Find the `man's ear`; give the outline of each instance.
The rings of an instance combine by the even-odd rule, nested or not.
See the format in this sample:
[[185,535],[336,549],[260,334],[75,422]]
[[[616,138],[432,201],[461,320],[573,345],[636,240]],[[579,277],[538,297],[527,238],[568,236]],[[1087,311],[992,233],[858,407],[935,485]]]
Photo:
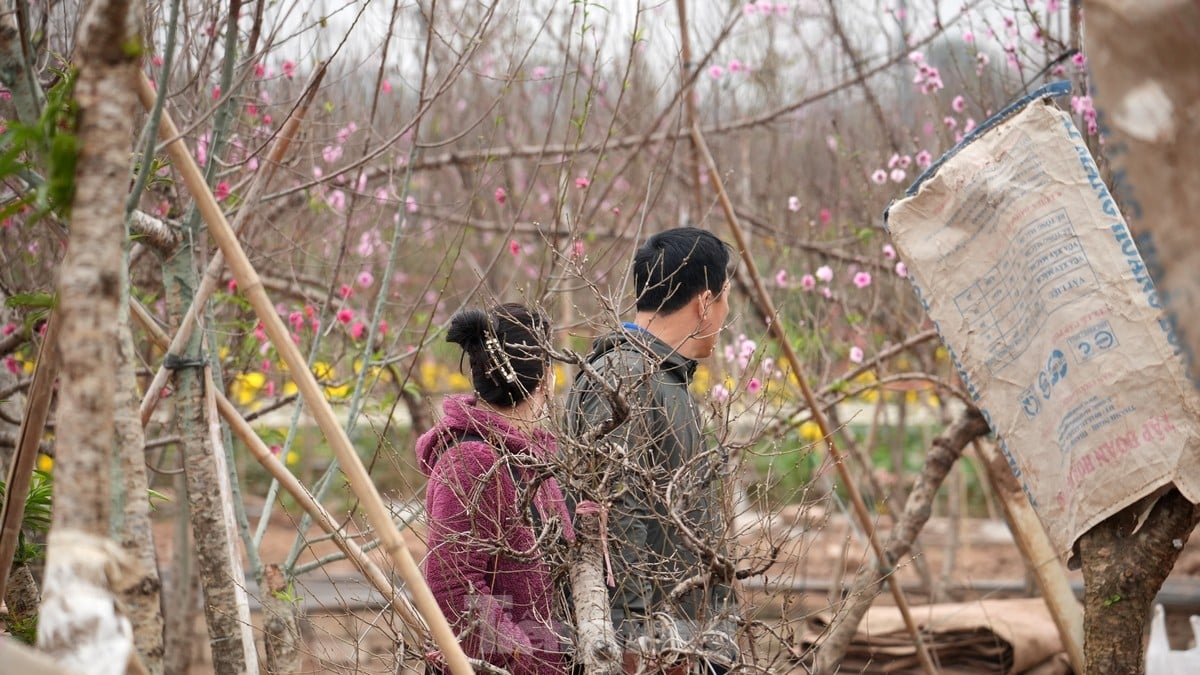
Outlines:
[[709,310],[715,299],[714,293],[710,290],[706,289],[696,296],[694,300],[696,310],[698,318],[702,320],[707,317]]

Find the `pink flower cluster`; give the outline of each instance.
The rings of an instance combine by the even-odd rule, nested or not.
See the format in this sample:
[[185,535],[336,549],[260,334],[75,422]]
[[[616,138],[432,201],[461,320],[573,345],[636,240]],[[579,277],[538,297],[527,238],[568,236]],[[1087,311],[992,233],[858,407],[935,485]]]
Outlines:
[[925,94],[931,94],[944,88],[944,84],[937,68],[927,63],[923,52],[915,51],[910,54],[909,58],[917,70],[912,83],[917,86],[918,90]]

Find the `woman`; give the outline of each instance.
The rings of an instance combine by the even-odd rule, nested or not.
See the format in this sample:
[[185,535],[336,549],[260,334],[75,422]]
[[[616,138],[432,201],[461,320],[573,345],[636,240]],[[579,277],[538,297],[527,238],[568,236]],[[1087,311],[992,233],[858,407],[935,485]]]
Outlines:
[[518,304],[505,304],[492,311],[467,310],[451,318],[446,340],[461,346],[470,364],[475,394],[447,396],[442,420],[417,441],[421,469],[429,478],[426,497],[429,551],[423,571],[442,611],[453,626],[467,655],[507,669],[513,675],[560,675],[568,668],[560,623],[552,617],[553,582],[549,563],[539,547],[539,533],[557,523],[566,539],[574,538],[559,485],[546,473],[545,464],[557,451],[552,437],[536,425],[544,417],[553,388],[553,375],[544,346],[551,337],[547,318]]

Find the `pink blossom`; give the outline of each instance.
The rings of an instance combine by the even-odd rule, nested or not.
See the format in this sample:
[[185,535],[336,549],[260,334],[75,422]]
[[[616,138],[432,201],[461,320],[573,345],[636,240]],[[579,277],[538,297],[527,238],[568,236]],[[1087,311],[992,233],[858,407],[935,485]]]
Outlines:
[[850,361],[856,364],[861,364],[864,358],[863,350],[857,346],[852,346],[849,351],[848,357]]
[[510,252],[515,256],[519,255],[521,248],[520,244],[516,240],[511,240],[509,246]]
[[1082,52],[1078,52],[1072,56],[1072,62],[1077,68],[1083,69],[1086,65],[1087,60],[1085,56]]
[[887,169],[892,169],[896,167],[900,160],[900,156],[898,153],[894,153],[889,159],[887,165]]
[[327,204],[336,211],[340,211],[344,209],[346,204],[346,194],[341,190],[334,190],[327,198]]
[[729,62],[727,67],[729,72],[732,74],[736,74],[741,72],[745,69],[743,65],[738,59],[734,59]]
[[883,169],[878,169],[872,173],[871,178],[872,182],[878,185],[881,185],[887,182],[888,177],[888,173]]
[[713,64],[708,70],[709,76],[713,79],[718,79],[724,75],[725,69],[720,65]]
[[953,98],[951,105],[952,110],[957,113],[962,113],[966,107],[966,103],[964,98],[962,95],[958,95]]
[[758,8],[754,3],[750,3],[744,6],[743,11],[747,16],[751,16],[757,13]]
[[855,274],[853,278],[853,283],[860,289],[868,287],[872,281],[870,273],[862,271]]
[[962,39],[964,43],[970,44],[975,41],[975,37],[973,32],[969,30],[964,30],[962,35]]
[[[276,386],[274,381],[268,381],[266,384],[266,395],[269,397],[274,397],[276,393]],[[269,361],[264,361],[264,365],[268,367],[263,369],[265,373],[269,368]]]
[[392,86],[388,80],[383,80],[381,84],[381,89],[383,93],[392,93]]
[[1060,9],[1060,4],[1059,0],[1047,0],[1047,13],[1057,13]]
[[585,254],[585,245],[583,241],[579,240],[576,240],[572,243],[570,257],[577,260],[582,259]]
[[356,321],[350,325],[349,331],[353,339],[357,341],[361,339],[365,331],[365,326],[361,321]]
[[413,196],[410,195],[406,197],[405,202],[406,211],[409,213],[416,213],[418,210],[418,204]]
[[260,342],[266,342],[268,338],[265,332],[265,328],[260,321],[256,326],[253,332],[254,338]]
[[214,196],[218,201],[222,201],[229,197],[231,193],[231,188],[227,182],[219,182],[214,191]]
[[762,386],[760,380],[757,378],[751,378],[747,385],[747,391],[751,394],[757,394],[761,390]]
[[285,77],[291,80],[294,76],[296,66],[293,60],[285,60],[281,65],[281,69]]
[[954,130],[957,126],[958,122],[954,117],[946,116],[943,120],[944,125],[950,130]]
[[932,164],[932,156],[928,151],[924,150],[918,152],[914,160],[917,166],[921,168],[926,168]]
[[894,259],[896,256],[896,252],[894,248],[891,244],[885,244],[882,249],[884,257],[887,259]]
[[830,209],[826,208],[822,208],[819,212],[819,219],[822,225],[827,225],[831,220],[831,213]]
[[898,162],[898,167],[902,169],[907,169],[910,164],[911,164],[912,160],[911,156],[906,154],[907,155],[900,156]]
[[898,183],[902,182],[906,177],[906,173],[903,169],[897,168],[892,170],[890,177],[893,182]]
[[918,51],[914,51],[907,56],[911,62],[915,64],[919,64],[923,62],[925,58],[925,56],[922,52]]
[[232,294],[232,293],[236,293],[237,289],[237,279],[229,279],[227,286],[227,291]]
[[729,398],[729,390],[722,384],[714,385],[710,393],[710,397],[717,402],[726,402]]
[[818,268],[816,272],[816,278],[823,282],[829,283],[833,278],[833,270],[827,265]]
[[217,85],[213,87],[212,98],[215,101],[220,99],[221,91],[221,86]]
[[337,320],[344,325],[348,324],[354,319],[354,310],[347,308],[340,309],[337,314]]
[[378,335],[382,336],[386,335],[388,331],[388,326],[386,320],[381,319],[379,323],[378,330]]
[[827,299],[832,299],[832,291],[828,286],[822,287],[821,292],[823,296]]
[[353,290],[351,286],[347,284],[342,284],[339,289],[339,294],[342,299],[349,299],[353,294]]
[[976,121],[972,118],[968,118],[965,123],[963,129],[963,134],[968,134],[975,130],[976,126]]
[[577,188],[582,189],[587,188],[590,184],[590,180],[585,177],[580,177],[576,179],[575,184]]
[[10,372],[14,374],[20,374],[20,367],[18,363],[14,357],[9,355],[4,358],[5,365]]
[[304,323],[304,315],[299,311],[294,311],[289,316],[289,322],[295,331],[300,331]]
[[256,63],[254,69],[254,73],[256,78],[263,78],[266,74],[266,70],[265,66],[261,63]]
[[907,271],[905,263],[902,261],[898,261],[895,266],[895,273],[899,276],[903,278],[907,278]]
[[797,196],[789,196],[787,203],[787,207],[789,211],[796,212],[800,210],[801,204],[800,200]]
[[502,187],[497,187],[494,194],[495,201],[499,204],[502,205],[506,203],[507,195],[505,189]]
[[801,284],[802,288],[806,291],[811,291],[815,288],[816,284],[816,280],[812,274],[805,274],[801,279]]
[[359,273],[356,279],[358,285],[362,288],[368,288],[373,284],[374,280],[373,275],[368,271],[364,270]]
[[789,276],[786,270],[780,269],[775,276],[775,282],[777,286],[782,288],[787,286],[789,280]]
[[17,329],[17,324],[9,323],[3,326],[2,333],[3,336],[7,336],[13,334]]

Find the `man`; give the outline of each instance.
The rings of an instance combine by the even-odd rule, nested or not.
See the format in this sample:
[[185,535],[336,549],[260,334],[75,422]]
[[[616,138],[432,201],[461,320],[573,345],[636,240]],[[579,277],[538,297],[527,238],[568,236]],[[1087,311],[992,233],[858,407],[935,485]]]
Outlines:
[[711,356],[728,313],[730,248],[708,231],[688,227],[664,231],[649,238],[636,252],[633,265],[637,312],[634,321],[596,341],[586,367],[575,380],[567,402],[567,429],[574,438],[612,453],[613,477],[605,489],[613,501],[608,519],[615,587],[609,589],[612,618],[625,650],[625,672],[658,668],[678,673],[685,665],[671,659],[679,651],[698,654],[705,673],[723,673],[737,661],[735,602],[730,582],[732,569],[725,554],[721,491],[725,458],[720,449],[706,442],[699,407],[688,388],[698,360]]

